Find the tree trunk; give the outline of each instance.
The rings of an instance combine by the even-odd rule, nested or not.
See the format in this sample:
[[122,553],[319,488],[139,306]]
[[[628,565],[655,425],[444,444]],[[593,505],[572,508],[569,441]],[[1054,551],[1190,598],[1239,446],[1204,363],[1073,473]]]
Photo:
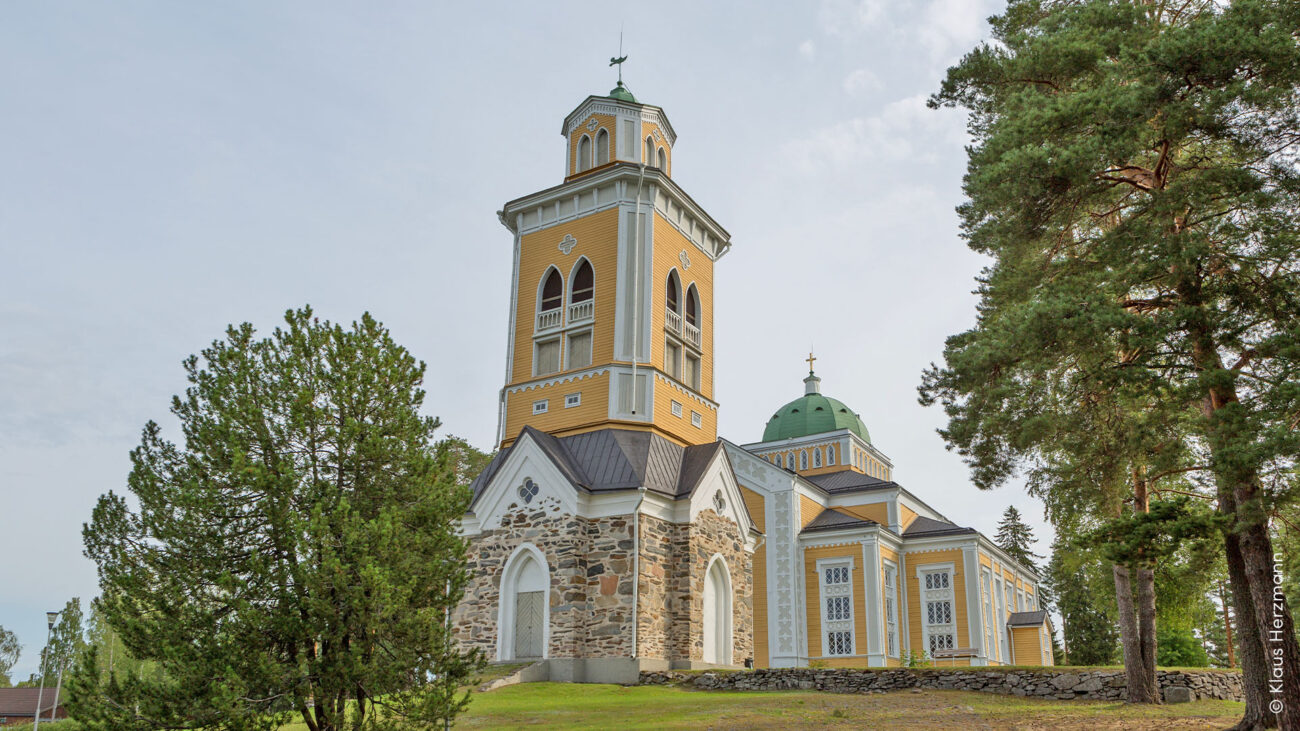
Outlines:
[[1247,693],[1246,723],[1255,714],[1270,725],[1275,721],[1282,729],[1300,731],[1300,672],[1300,649],[1287,603],[1281,591],[1274,592],[1274,557],[1267,529],[1268,517],[1262,502],[1258,458],[1251,457],[1257,449],[1246,409],[1239,401],[1235,386],[1235,375],[1226,369],[1204,313],[1207,306],[1203,300],[1199,283],[1186,276],[1175,285],[1181,300],[1192,308],[1186,323],[1196,369],[1208,384],[1201,401],[1201,410],[1207,422],[1206,438],[1212,456],[1220,510],[1231,519],[1227,536],[1229,575],[1242,631],[1240,635],[1244,685],[1257,687],[1257,694]]
[[1229,668],[1235,668],[1236,664],[1233,643],[1233,636],[1232,619],[1230,611],[1230,607],[1222,581],[1219,584],[1219,594],[1221,602],[1223,615],[1223,620],[1225,629],[1227,662]]
[[[1264,654],[1264,646],[1261,641],[1256,622],[1252,599],[1246,585],[1244,565],[1236,536],[1225,530],[1225,556],[1234,608],[1234,615],[1238,622],[1239,636],[1238,648],[1243,675],[1243,683],[1246,705],[1242,720],[1229,731],[1248,731],[1276,727],[1277,723],[1275,715],[1267,711],[1266,680],[1268,672]],[[1230,495],[1227,506],[1221,501],[1219,508],[1221,512],[1231,513],[1232,505]]]
[[[1137,569],[1137,586],[1136,590],[1138,623],[1138,641],[1141,672],[1148,700],[1134,701],[1130,695],[1130,702],[1142,702],[1157,703],[1161,702],[1156,673],[1156,612],[1154,586],[1154,572],[1152,568],[1143,566]],[[1148,514],[1150,509],[1148,488],[1144,469],[1134,473],[1134,485],[1135,511]]]
[[1130,569],[1120,564],[1114,564],[1113,571],[1123,653],[1123,662],[1127,679],[1127,701],[1131,703],[1156,703],[1154,684],[1154,673],[1147,675],[1144,666],[1138,616],[1135,610]]

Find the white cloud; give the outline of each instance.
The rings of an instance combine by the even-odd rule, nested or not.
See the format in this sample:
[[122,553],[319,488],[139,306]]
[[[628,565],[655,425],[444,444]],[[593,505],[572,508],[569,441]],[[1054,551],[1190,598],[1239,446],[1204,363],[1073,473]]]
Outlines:
[[928,50],[932,60],[951,60],[971,47],[987,34],[986,18],[991,9],[986,2],[974,2],[970,0],[932,0],[925,9],[923,22],[913,26],[920,44]]
[[838,169],[865,162],[931,162],[942,156],[960,154],[965,139],[962,114],[954,110],[932,110],[926,107],[926,94],[920,94],[891,102],[874,115],[854,118],[817,130],[805,137],[786,143],[782,150],[784,160],[790,169],[811,174],[827,169]]
[[888,3],[884,0],[825,0],[819,9],[818,18],[822,31],[831,36],[839,36],[848,35],[874,27],[884,19]]
[[810,60],[814,58],[816,51],[815,43],[811,39],[807,39],[798,45],[798,52],[805,58]]
[[881,89],[883,85],[881,80],[871,69],[861,68],[850,73],[843,81],[843,87],[846,93],[853,95]]

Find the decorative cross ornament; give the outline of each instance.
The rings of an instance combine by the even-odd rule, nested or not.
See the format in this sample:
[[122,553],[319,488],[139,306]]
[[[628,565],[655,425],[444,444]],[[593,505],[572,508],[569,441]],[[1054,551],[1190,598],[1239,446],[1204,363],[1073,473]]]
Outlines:
[[568,255],[576,245],[577,243],[576,239],[570,234],[566,234],[563,239],[558,243],[558,248],[563,254]]
[[593,132],[598,128],[599,124],[598,120],[593,116],[587,123],[586,128],[589,132]]
[[679,259],[685,269],[689,269],[691,265],[691,261],[687,253],[683,248],[679,255]]
[[720,489],[715,494],[713,502],[717,513],[722,514],[726,504]]
[[519,494],[526,504],[530,503],[533,498],[539,493],[539,487],[530,478],[526,478],[523,484],[518,489]]

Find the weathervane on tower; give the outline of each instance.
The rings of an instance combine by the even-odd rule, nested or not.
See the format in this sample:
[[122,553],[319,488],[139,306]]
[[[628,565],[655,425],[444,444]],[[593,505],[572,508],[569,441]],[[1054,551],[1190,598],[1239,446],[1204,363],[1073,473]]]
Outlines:
[[620,27],[620,36],[619,51],[617,56],[610,59],[610,66],[618,65],[618,87],[624,86],[621,78],[622,64],[627,60],[628,56],[623,54],[622,45],[623,47],[623,31]]

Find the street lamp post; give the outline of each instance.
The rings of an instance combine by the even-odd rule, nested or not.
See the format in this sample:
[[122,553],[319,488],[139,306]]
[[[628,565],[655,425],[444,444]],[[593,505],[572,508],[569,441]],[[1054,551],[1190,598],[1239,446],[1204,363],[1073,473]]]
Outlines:
[[59,612],[47,612],[47,636],[46,651],[42,657],[41,670],[41,684],[38,693],[38,701],[34,716],[34,720],[33,731],[36,731],[39,727],[40,714],[43,697],[43,691],[45,676],[45,668],[49,653],[50,639],[53,627]]

